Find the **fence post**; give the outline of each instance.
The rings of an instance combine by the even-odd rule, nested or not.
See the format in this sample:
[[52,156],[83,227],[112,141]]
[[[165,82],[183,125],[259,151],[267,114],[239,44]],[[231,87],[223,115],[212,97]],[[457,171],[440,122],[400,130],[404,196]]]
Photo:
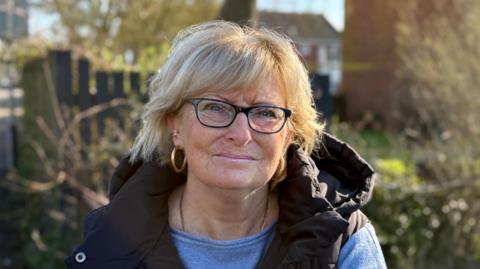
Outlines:
[[[67,119],[72,116],[73,112],[74,101],[72,89],[72,65],[71,52],[68,50],[53,50],[49,52],[49,56],[52,68],[51,67],[52,72],[53,82],[58,101],[63,117],[63,120]],[[62,185],[60,188],[59,211],[66,212],[72,209],[72,205],[67,198],[74,195],[74,189],[68,185]],[[61,235],[63,235],[67,232],[68,226],[64,224],[61,229]],[[64,116],[67,112],[67,117]]]
[[138,72],[130,72],[130,86],[131,92],[136,94],[136,95],[140,96],[140,73]]
[[[113,98],[123,98],[125,97],[124,90],[124,76],[123,72],[113,72]],[[122,129],[124,128],[123,110],[124,110],[122,106],[118,106],[120,107],[115,107],[114,112],[114,116],[115,118],[118,123],[118,127]]]
[[[78,105],[81,113],[93,106],[93,97],[89,91],[90,73],[90,64],[87,58],[80,58],[78,61]],[[81,157],[84,162],[91,162],[88,155],[92,141],[92,137],[91,133],[92,127],[92,121],[90,117],[86,117],[80,123],[80,136],[83,143],[81,150]],[[81,193],[77,191],[76,196],[78,202],[77,211],[77,223],[82,223],[84,218],[90,210],[86,205],[87,204],[81,202],[83,198]],[[87,185],[89,182],[87,179],[92,177],[92,173],[90,169],[90,165],[86,165],[79,173],[79,181],[83,184]]]
[[[97,71],[95,75],[96,79],[96,85],[97,91],[95,100],[95,104],[102,104],[108,102],[110,98],[109,96],[108,87],[108,74],[104,71]],[[99,136],[103,136],[104,134],[105,124],[105,120],[109,113],[108,111],[103,111],[98,114],[97,120],[98,132]]]
[[332,99],[329,90],[330,80],[328,75],[321,75],[317,73],[311,73],[310,76],[311,86],[315,100],[315,104],[317,111],[321,112],[324,120],[326,120],[328,129],[331,123],[332,113]]
[[72,76],[71,65],[72,67],[71,52],[68,50],[50,50],[49,55],[52,65],[52,72],[54,84],[56,91],[57,97],[62,107],[62,111],[66,107],[70,107],[74,104],[73,100],[72,87]]
[[[86,58],[82,58],[78,60],[78,99],[80,111],[84,111],[92,106],[92,96],[89,91],[89,78],[90,80],[89,71],[90,67],[89,62]],[[81,121],[80,126],[80,132],[82,140],[85,145],[90,145],[91,141],[91,122],[89,118],[86,118]]]

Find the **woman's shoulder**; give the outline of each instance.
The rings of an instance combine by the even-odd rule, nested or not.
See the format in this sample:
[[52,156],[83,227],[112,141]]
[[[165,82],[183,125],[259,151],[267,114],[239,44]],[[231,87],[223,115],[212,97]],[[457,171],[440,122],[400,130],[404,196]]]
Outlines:
[[93,228],[97,222],[101,217],[108,206],[109,205],[105,205],[105,206],[100,207],[93,210],[86,215],[84,222],[84,230],[83,237],[85,238]]
[[342,246],[356,233],[364,228],[367,224],[371,225],[369,220],[367,216],[360,210],[356,210],[348,216],[347,217],[348,222],[349,224],[347,228],[343,234],[342,242]]
[[374,228],[372,224],[368,222],[350,236],[341,249],[339,254],[338,267],[339,269],[346,268],[387,268],[383,254]]

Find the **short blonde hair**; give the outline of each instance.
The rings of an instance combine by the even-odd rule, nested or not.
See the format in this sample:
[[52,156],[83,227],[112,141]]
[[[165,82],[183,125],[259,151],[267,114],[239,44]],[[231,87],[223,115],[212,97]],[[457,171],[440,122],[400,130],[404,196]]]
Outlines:
[[291,40],[286,37],[265,28],[256,29],[224,21],[213,21],[191,26],[180,32],[174,40],[168,57],[165,63],[151,81],[149,91],[149,100],[142,115],[143,123],[142,129],[136,139],[131,152],[131,162],[140,159],[147,161],[156,160],[164,163],[168,162],[170,153],[173,149],[172,133],[167,123],[167,118],[179,110],[186,99],[197,96],[206,91],[210,91],[239,89],[257,86],[273,76],[278,80],[285,93],[287,106],[293,113],[288,126],[292,129],[294,137],[293,142],[299,145],[309,154],[315,149],[319,142],[324,125],[318,121],[318,115],[314,107],[312,92],[307,72],[299,58]]

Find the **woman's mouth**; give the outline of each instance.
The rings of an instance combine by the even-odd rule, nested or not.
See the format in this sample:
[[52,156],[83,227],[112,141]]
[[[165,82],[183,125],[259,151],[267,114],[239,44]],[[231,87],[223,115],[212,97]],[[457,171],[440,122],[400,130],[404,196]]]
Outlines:
[[235,154],[225,153],[221,153],[214,156],[222,158],[229,160],[236,161],[252,161],[257,159],[252,156],[247,154]]

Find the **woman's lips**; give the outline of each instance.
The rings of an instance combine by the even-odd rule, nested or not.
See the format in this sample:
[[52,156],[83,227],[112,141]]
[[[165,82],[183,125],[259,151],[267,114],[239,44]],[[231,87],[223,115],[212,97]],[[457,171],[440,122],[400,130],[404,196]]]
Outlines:
[[227,159],[234,160],[242,161],[243,160],[248,161],[257,160],[253,156],[247,155],[240,154],[242,155],[235,154],[223,153],[219,153],[221,154],[216,154],[215,156]]

